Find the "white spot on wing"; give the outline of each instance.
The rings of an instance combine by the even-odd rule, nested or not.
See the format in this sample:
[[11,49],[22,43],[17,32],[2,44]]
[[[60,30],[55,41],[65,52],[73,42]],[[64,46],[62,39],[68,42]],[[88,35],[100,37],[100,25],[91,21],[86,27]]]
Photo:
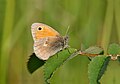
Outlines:
[[44,46],[47,46],[49,44],[44,43],[43,47]]

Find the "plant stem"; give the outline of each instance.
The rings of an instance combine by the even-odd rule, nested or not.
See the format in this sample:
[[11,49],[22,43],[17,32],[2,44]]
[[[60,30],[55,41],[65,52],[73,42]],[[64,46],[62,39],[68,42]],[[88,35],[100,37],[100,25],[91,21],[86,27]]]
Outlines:
[[5,15],[4,23],[3,26],[4,24],[3,29],[2,42],[1,51],[1,55],[0,68],[1,66],[0,73],[0,84],[8,84],[6,83],[7,81],[6,82],[7,76],[7,71],[9,68],[8,69],[9,59],[8,61],[9,57],[9,53],[10,51],[9,47],[10,49],[11,39],[7,37],[11,36],[10,35],[12,31],[14,21],[14,17],[15,5],[15,0],[6,0],[6,4]]
[[101,45],[105,51],[105,54],[107,54],[107,50],[110,40],[111,33],[113,20],[113,13],[114,15],[113,11],[114,13],[113,8],[113,0],[106,0],[108,1],[108,5],[106,10],[105,23],[104,21],[103,31],[103,35]]
[[120,43],[120,0],[115,0],[115,19],[117,30],[118,36],[118,40]]

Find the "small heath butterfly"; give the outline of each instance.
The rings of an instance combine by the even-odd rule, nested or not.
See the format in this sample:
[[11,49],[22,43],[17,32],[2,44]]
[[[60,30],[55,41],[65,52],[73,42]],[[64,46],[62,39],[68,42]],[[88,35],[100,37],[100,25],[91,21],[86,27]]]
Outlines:
[[60,51],[68,47],[68,36],[62,36],[55,30],[51,27],[45,24],[41,23],[33,23],[31,27],[31,30],[34,42],[34,51],[37,57],[43,60],[47,60],[47,59],[55,54]]

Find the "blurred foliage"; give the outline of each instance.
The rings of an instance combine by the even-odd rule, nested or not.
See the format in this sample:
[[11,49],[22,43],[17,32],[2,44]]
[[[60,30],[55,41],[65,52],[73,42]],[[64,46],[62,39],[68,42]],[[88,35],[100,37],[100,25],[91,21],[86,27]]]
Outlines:
[[[30,29],[31,24],[35,22],[42,22],[51,26],[54,28],[64,36],[67,29],[69,25],[70,27],[69,33],[70,39],[69,43],[72,47],[76,48],[80,48],[81,43],[85,44],[88,47],[92,45],[97,45],[102,46],[107,52],[107,47],[109,43],[114,42],[118,43],[118,41],[120,41],[120,10],[119,12],[120,6],[120,0],[66,0],[0,0],[0,84],[34,84],[32,83],[39,84],[43,84],[44,80],[43,79],[43,69],[40,69],[36,71],[33,75],[30,75],[26,67],[26,63],[29,57],[27,57],[33,53],[33,42]],[[54,84],[88,84],[88,80],[87,69],[89,61],[87,58],[88,57],[84,57],[80,56],[82,57],[76,57],[68,62],[57,70],[51,81]],[[105,84],[118,84],[120,83],[119,78],[120,72],[119,74],[120,68],[118,64],[114,62],[108,69],[106,73],[102,79],[102,83]]]

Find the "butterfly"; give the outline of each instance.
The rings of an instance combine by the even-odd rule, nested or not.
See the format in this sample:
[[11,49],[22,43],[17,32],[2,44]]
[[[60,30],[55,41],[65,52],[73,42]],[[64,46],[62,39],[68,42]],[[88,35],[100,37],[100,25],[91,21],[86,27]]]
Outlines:
[[34,47],[34,52],[39,59],[46,60],[50,57],[54,55],[60,51],[65,49],[68,48],[68,36],[62,36],[55,30],[51,27],[45,24],[41,23],[34,23],[31,25],[31,29],[33,40],[34,40],[34,44],[33,49]]

